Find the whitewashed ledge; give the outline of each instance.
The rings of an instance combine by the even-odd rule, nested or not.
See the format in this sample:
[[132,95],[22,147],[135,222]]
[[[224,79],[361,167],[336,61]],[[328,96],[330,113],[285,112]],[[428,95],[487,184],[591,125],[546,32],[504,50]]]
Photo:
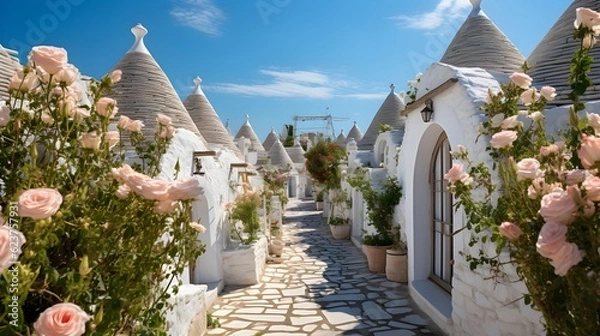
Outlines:
[[258,241],[250,245],[243,245],[238,242],[233,242],[222,252],[224,281],[225,285],[251,285],[259,283],[264,271],[268,254],[268,242],[266,236],[261,236]]
[[205,302],[205,294],[207,290],[207,285],[197,285],[187,284],[179,287],[178,293],[170,298],[171,303],[174,305],[173,310],[169,311],[166,317],[167,319],[168,335],[186,336],[184,335],[203,336],[206,332],[206,318],[207,310]]

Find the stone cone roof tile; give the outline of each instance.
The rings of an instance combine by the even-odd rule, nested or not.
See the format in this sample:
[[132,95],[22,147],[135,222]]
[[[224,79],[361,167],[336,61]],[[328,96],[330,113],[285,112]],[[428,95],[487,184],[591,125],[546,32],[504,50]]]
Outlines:
[[344,135],[343,130],[342,130],[336,139],[336,143],[340,146],[344,147],[346,145],[347,139]]
[[288,154],[281,141],[277,140],[273,145],[267,154],[270,158],[271,165],[275,166],[282,169],[288,169],[289,167],[293,167],[294,163]]
[[113,70],[120,69],[122,73],[122,79],[114,85],[111,96],[116,99],[119,110],[117,116],[124,115],[135,120],[141,120],[145,125],[142,131],[147,140],[153,139],[157,123],[156,116],[159,112],[171,118],[174,128],[184,128],[196,134],[205,145],[206,142],[183,105],[166,75],[144,45],[143,38],[147,31],[140,23],[131,29],[136,38],[135,44],[113,68]]
[[275,128],[272,128],[270,133],[267,136],[262,144],[265,150],[265,151],[269,151],[274,143],[279,139],[278,135],[277,134],[274,129]]
[[404,121],[401,117],[400,113],[405,107],[405,105],[398,95],[394,91],[394,85],[390,85],[391,91],[375,115],[371,123],[366,132],[360,141],[357,140],[358,148],[362,150],[368,150],[372,149],[379,134],[379,124],[385,124],[389,125],[394,129],[398,129],[404,126]]
[[249,122],[249,117],[247,114],[246,120],[234,138],[234,142],[235,141],[243,136],[245,138],[250,140],[251,142],[248,150],[256,152],[261,151],[265,151],[264,147],[260,142],[257,136]]
[[0,44],[0,100],[4,101],[9,98],[8,90],[9,86],[10,80],[17,69],[18,70],[21,66],[16,59],[16,52],[3,48]]
[[479,67],[489,71],[508,73],[518,71],[525,60],[521,53],[496,25],[487,17],[480,7],[481,0],[470,0],[473,4],[473,10],[454,37],[440,61],[444,63],[459,67]]
[[195,125],[208,143],[218,144],[231,151],[239,158],[244,159],[241,152],[224,126],[222,122],[201,88],[201,80],[199,77],[194,80],[196,87],[194,91],[187,97],[183,103]]
[[300,139],[298,137],[294,142],[294,146],[285,148],[290,158],[294,163],[298,163],[302,164],[304,163],[306,159],[304,156],[305,152],[303,148],[300,143]]
[[349,132],[346,138],[348,140],[352,138],[353,139],[357,142],[358,142],[363,139],[363,135],[358,126],[356,122],[354,122],[354,124],[350,131]]
[[[575,0],[558,19],[545,36],[528,57],[527,61],[531,69],[528,73],[533,79],[536,86],[549,85],[557,89],[557,96],[555,100],[547,104],[552,105],[563,105],[572,103],[568,98],[570,87],[568,80],[570,73],[570,61],[574,53],[580,47],[580,41],[573,40],[574,24],[576,16],[576,9],[579,7],[586,7],[596,11],[600,11],[600,1],[596,0]],[[591,56],[596,60],[592,65],[590,77],[594,84],[600,83],[600,49],[598,45],[590,50]],[[586,93],[581,99],[582,102],[600,100],[600,88],[596,86],[589,87]]]

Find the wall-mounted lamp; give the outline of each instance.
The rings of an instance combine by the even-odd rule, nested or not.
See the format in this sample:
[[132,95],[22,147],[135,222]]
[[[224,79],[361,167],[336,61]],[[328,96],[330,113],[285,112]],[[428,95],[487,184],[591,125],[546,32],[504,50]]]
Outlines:
[[216,152],[214,151],[194,151],[193,153],[192,170],[192,174],[195,175],[203,175],[206,173],[203,171],[202,158],[204,156],[216,156]]
[[423,122],[427,123],[431,121],[433,112],[434,112],[433,106],[433,102],[432,100],[428,100],[425,102],[425,106],[421,112],[420,111]]

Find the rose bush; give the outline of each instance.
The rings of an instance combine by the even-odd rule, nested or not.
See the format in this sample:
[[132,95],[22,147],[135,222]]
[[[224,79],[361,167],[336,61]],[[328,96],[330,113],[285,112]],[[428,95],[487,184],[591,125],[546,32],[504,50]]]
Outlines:
[[[66,50],[53,47],[34,47],[28,63],[11,78],[10,98],[0,104],[0,203],[2,210],[0,234],[0,335],[30,335],[34,332],[40,336],[69,335],[166,335],[165,315],[170,306],[169,297],[178,291],[178,276],[204,249],[195,236],[204,229],[191,216],[192,200],[204,193],[197,180],[189,179],[170,182],[156,178],[161,168],[159,163],[175,131],[168,116],[157,116],[160,123],[153,139],[145,139],[141,131],[143,123],[126,118],[112,120],[118,113],[118,102],[102,95],[110,93],[111,85],[120,79],[121,71],[115,71],[99,80],[82,81],[76,68],[68,63]],[[130,166],[124,162],[125,148],[131,149],[135,162]],[[118,131],[109,130],[109,124],[117,124]],[[122,142],[129,138],[130,146]]]
[[[590,44],[584,41],[600,32],[600,14],[588,9],[578,8],[574,35],[581,43],[581,47],[572,58],[570,82],[572,91],[568,96],[574,101],[569,110],[569,127],[559,133],[563,141],[556,141],[557,134],[546,134],[543,113],[547,102],[556,97],[554,88],[545,87],[538,93],[529,76],[523,73],[516,73],[510,76],[511,82],[503,86],[500,92],[490,92],[483,108],[487,117],[481,128],[482,135],[490,141],[487,150],[494,163],[492,169],[484,164],[471,162],[465,148],[453,152],[454,157],[467,163],[467,169],[457,162],[445,177],[457,200],[456,207],[461,207],[467,215],[466,228],[472,230],[470,246],[475,248],[465,255],[471,269],[482,267],[493,272],[491,278],[500,281],[523,281],[528,291],[524,296],[525,302],[542,313],[548,335],[594,335],[600,330],[600,213],[597,209],[600,198],[600,159],[599,116],[587,112],[587,119],[581,119],[585,106],[579,99],[593,82],[588,75],[591,69]],[[513,117],[525,119],[512,131],[499,127],[508,119],[511,126],[515,125]],[[514,265],[519,279],[511,279],[503,268],[507,265]],[[495,243],[495,250],[486,245],[490,242]],[[466,184],[464,176],[471,176]]]

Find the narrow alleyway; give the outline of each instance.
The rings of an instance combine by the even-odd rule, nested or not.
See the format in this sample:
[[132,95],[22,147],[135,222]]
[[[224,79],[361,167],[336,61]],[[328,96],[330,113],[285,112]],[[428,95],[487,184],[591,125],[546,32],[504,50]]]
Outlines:
[[220,320],[221,327],[209,331],[208,335],[265,336],[296,336],[364,335],[387,336],[422,335],[439,335],[443,334],[414,304],[408,294],[408,287],[404,284],[387,281],[384,274],[373,274],[368,271],[364,255],[348,240],[341,241],[333,240],[320,212],[314,211],[314,202],[293,200],[288,205],[283,224],[284,240],[286,244],[283,254],[284,263],[278,264],[268,263],[261,284],[240,288],[226,287],[209,312]]

